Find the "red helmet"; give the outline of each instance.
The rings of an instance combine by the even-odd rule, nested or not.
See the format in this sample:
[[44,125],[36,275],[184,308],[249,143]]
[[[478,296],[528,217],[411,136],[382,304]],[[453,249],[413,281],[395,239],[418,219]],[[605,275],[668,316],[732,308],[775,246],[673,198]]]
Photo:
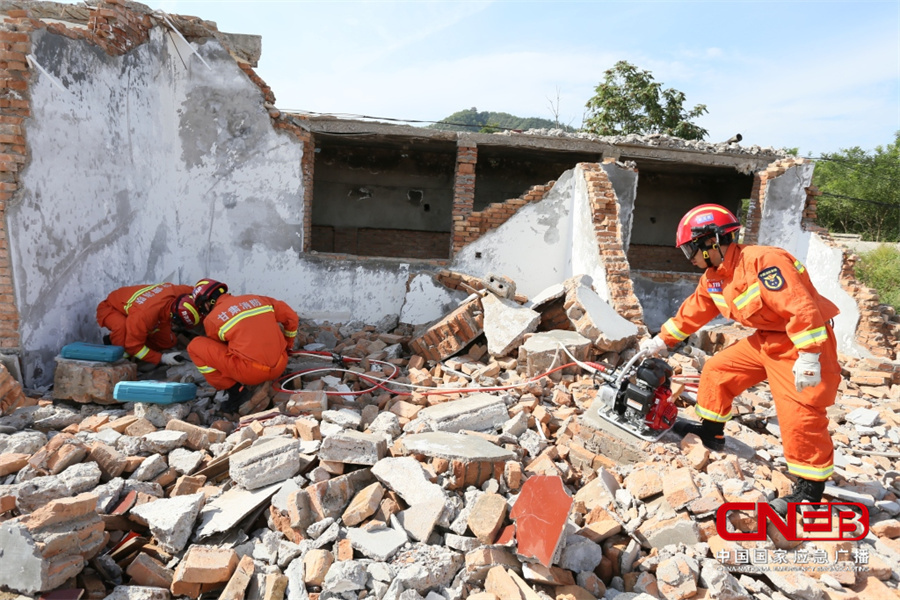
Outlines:
[[731,211],[722,206],[714,204],[705,204],[694,208],[684,215],[679,223],[676,235],[676,246],[682,249],[688,259],[692,258],[700,246],[699,241],[716,236],[718,244],[718,236],[722,236],[740,229],[740,222]]
[[176,324],[181,325],[189,329],[196,327],[201,321],[201,317],[192,297],[188,294],[182,294],[175,299],[173,306],[173,320]]
[[212,309],[220,296],[228,291],[228,285],[211,279],[202,279],[195,284],[192,294],[197,306],[204,314],[208,314]]

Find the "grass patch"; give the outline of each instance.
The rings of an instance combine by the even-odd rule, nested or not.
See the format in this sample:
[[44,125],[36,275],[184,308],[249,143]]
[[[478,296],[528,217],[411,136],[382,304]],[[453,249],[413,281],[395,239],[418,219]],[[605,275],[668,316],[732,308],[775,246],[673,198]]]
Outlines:
[[878,293],[881,303],[891,305],[896,309],[900,309],[900,251],[892,244],[881,246],[874,250],[861,254],[860,259],[856,266],[856,273],[859,279],[866,285],[875,289]]

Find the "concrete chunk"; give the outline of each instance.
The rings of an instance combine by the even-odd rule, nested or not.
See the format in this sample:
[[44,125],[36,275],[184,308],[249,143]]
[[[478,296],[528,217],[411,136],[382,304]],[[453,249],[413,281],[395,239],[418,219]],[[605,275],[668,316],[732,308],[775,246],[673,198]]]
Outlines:
[[494,462],[511,460],[515,457],[514,453],[508,450],[477,436],[446,432],[428,432],[424,433],[408,435],[401,439],[404,449],[413,454],[420,454],[430,457],[437,457],[449,460],[460,460],[466,462]]
[[503,299],[489,294],[482,298],[482,305],[484,309],[484,331],[488,344],[488,352],[494,357],[502,357],[507,355],[521,344],[526,334],[534,332],[540,323],[540,313],[520,305],[511,300]]
[[111,593],[104,598],[104,600],[168,600],[171,598],[170,591],[164,588],[144,586],[116,586]]
[[601,351],[611,351],[618,352],[623,350],[634,341],[639,332],[637,325],[619,315],[607,302],[600,298],[593,289],[581,285],[570,288],[567,292],[565,303],[566,313],[578,332],[589,340]]
[[405,532],[391,527],[382,526],[375,528],[348,528],[347,535],[353,548],[368,558],[378,561],[388,561],[409,539]]
[[[531,377],[548,371],[563,364],[572,362],[566,351],[577,359],[583,361],[588,360],[591,347],[591,340],[574,331],[558,330],[537,333],[530,337],[519,349],[518,358],[519,364],[524,364],[526,369],[526,376]],[[562,371],[564,373],[575,373],[581,369],[577,367],[571,367]]]
[[131,513],[146,521],[152,532],[162,548],[169,552],[180,552],[185,546],[191,534],[193,526],[204,503],[205,497],[203,493],[158,500],[139,505],[131,509]]
[[373,465],[386,455],[387,447],[385,439],[380,435],[363,433],[353,430],[346,430],[338,434],[330,436],[324,439],[318,454],[320,460],[350,464]]
[[429,481],[424,469],[416,459],[411,457],[384,458],[372,467],[371,472],[381,483],[401,496],[410,506],[431,500],[445,501],[446,495],[444,491],[440,486]]
[[230,457],[229,474],[234,481],[246,489],[253,490],[291,478],[298,473],[301,467],[301,442],[290,438],[277,437],[269,439],[263,439],[249,448],[239,452]]
[[499,429],[510,417],[505,403],[502,398],[482,393],[475,393],[461,399],[446,402],[422,409],[418,414],[417,420],[422,421],[435,431],[458,432],[463,429],[467,430],[480,431]]
[[278,483],[266,487],[250,491],[237,487],[231,489],[207,503],[199,514],[198,525],[195,532],[195,540],[199,541],[216,534],[231,530],[245,517],[252,512],[263,503],[268,501],[279,489],[282,484]]
[[141,437],[143,451],[151,453],[156,453],[166,455],[177,448],[180,448],[186,444],[188,437],[188,433],[170,430],[163,430],[146,434]]

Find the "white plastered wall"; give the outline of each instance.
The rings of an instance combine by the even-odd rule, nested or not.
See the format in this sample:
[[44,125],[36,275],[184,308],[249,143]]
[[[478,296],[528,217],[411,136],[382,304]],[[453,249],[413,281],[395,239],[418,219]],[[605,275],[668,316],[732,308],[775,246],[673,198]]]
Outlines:
[[365,265],[319,261],[301,256],[303,224],[302,145],[294,136],[273,129],[260,92],[217,41],[193,45],[212,69],[183,49],[176,53],[171,37],[158,28],[150,31],[150,41],[121,57],[110,56],[94,46],[42,30],[33,33],[33,57],[48,72],[32,71],[30,90],[32,116],[24,124],[30,160],[20,175],[19,193],[7,204],[8,228],[27,386],[51,382],[55,357],[62,345],[75,341],[99,342],[95,313],[98,302],[119,286],[166,281],[190,285],[205,275],[227,282],[233,291],[265,294],[288,301],[303,317],[374,322],[388,314],[399,314],[406,291],[409,266],[372,262]]
[[827,246],[817,234],[802,229],[801,218],[807,197],[806,188],[811,185],[814,166],[811,162],[788,168],[784,174],[768,181],[760,226],[759,244],[782,247],[803,262],[809,272],[812,281],[821,295],[835,303],[841,312],[834,320],[834,330],[838,340],[839,352],[853,356],[869,355],[867,351],[855,342],[855,333],[860,314],[856,301],[840,286],[840,274],[844,256],[840,249]]
[[592,277],[594,288],[603,300],[609,298],[606,276],[593,227],[593,221],[584,170],[579,166],[561,175],[554,186],[540,202],[524,206],[503,224],[462,249],[453,260],[452,269],[482,278],[491,273],[510,277],[516,282],[517,292],[532,298],[552,285],[560,283],[576,275],[586,274]]

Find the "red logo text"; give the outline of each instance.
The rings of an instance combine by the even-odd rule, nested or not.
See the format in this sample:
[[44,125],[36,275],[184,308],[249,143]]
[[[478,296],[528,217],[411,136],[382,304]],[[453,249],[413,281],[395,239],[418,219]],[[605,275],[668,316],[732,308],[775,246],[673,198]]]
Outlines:
[[[787,541],[853,541],[863,539],[869,531],[869,515],[867,507],[863,504],[851,502],[789,503],[787,518],[783,519],[768,503],[738,502],[729,502],[722,505],[716,512],[716,527],[718,535],[725,540],[736,541],[766,541],[767,524],[773,525]],[[742,520],[746,523],[746,518],[755,519],[755,531],[728,531],[729,515],[731,511],[743,511]]]

